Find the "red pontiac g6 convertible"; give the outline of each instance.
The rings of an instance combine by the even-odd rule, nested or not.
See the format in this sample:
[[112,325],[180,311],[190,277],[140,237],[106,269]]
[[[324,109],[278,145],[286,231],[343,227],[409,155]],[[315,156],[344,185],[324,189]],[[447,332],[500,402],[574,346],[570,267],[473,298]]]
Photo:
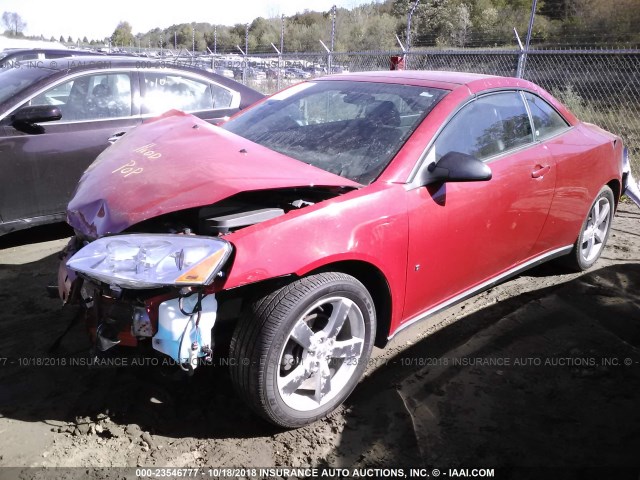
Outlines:
[[360,379],[374,345],[381,347],[403,328],[539,263],[561,256],[576,270],[589,268],[597,261],[605,245],[619,197],[624,192],[626,152],[619,137],[580,121],[543,89],[525,80],[451,72],[400,71],[342,74],[300,83],[252,106],[218,127],[181,112],[171,111],[131,131],[100,155],[83,175],[66,215],[76,234],[66,249],[59,276],[62,299],[83,303],[97,352],[132,345],[171,357],[179,367],[191,371],[216,355],[225,326],[233,325],[229,348],[230,375],[240,396],[261,416],[280,426],[297,427],[322,418],[344,401]]

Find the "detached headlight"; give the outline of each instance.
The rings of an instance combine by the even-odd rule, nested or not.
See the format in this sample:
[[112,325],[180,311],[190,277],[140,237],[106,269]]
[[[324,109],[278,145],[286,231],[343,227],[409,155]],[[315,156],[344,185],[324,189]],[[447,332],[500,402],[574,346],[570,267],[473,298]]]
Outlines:
[[81,249],[67,261],[67,266],[71,269],[108,284],[135,289],[153,288],[170,285],[181,286],[207,285],[211,283],[229,256],[232,248],[228,242],[220,238],[198,236],[163,234],[132,234],[100,238]]

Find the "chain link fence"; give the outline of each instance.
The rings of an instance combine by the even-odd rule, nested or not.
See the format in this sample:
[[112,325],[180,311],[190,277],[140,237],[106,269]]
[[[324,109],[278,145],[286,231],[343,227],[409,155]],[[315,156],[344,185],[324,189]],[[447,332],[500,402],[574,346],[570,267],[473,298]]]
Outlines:
[[528,54],[524,78],[538,84],[550,92],[561,101],[581,120],[595,124],[622,137],[625,144],[628,148],[635,177],[640,175],[640,50],[630,51],[580,51],[576,52],[552,51],[532,52]]
[[215,56],[197,60],[208,68],[227,75],[268,94],[285,87],[313,77],[346,71],[355,72],[391,69],[391,57],[403,58],[405,68],[419,70],[448,70],[506,76],[517,76],[519,62],[524,62],[523,78],[538,84],[558,98],[581,120],[595,124],[622,137],[629,150],[636,178],[640,177],[640,50],[529,50],[526,54],[520,50],[506,50],[502,49],[474,50],[470,49],[448,50],[431,49],[404,53],[400,51],[382,51],[334,53],[300,53]]
[[[634,171],[637,177],[640,172],[640,50],[531,50],[527,53],[523,78],[532,81],[550,92],[561,101],[581,120],[595,124],[622,137],[629,150],[632,159],[636,160]],[[524,54],[519,51],[490,50],[480,51],[460,50],[434,51],[409,52],[405,57],[405,63],[410,69],[425,70],[449,70],[507,76],[516,76],[519,62]],[[363,71],[389,68],[389,59],[392,54],[356,54],[334,55],[334,64],[344,64],[352,71]]]

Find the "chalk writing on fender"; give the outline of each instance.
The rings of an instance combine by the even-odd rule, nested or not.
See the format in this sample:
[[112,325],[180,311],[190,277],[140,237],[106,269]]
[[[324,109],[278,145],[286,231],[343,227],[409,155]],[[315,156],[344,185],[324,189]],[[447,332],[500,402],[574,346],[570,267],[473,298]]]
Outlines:
[[[126,177],[142,173],[144,170],[144,168],[138,165],[136,160],[131,159],[125,164],[117,168],[110,173],[114,174],[118,173]],[[149,159],[156,159],[161,158],[162,154],[158,152],[151,149],[156,143],[151,143],[140,147],[133,150],[133,152],[141,155]]]
[[144,169],[141,167],[136,167],[136,160],[130,160],[129,162],[119,167],[111,172],[112,174],[119,173],[126,177],[137,174],[142,173]]

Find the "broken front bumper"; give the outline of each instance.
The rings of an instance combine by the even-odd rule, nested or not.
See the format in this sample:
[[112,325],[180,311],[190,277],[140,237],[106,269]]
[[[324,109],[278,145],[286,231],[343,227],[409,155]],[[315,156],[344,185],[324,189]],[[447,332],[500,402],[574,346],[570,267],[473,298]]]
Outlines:
[[212,331],[216,320],[218,307],[215,294],[187,288],[168,288],[149,291],[145,290],[132,291],[97,283],[79,276],[65,264],[78,250],[79,242],[74,237],[60,254],[61,260],[58,271],[58,292],[63,303],[79,303],[84,308],[88,331],[98,351],[104,352],[116,346],[135,347],[149,345],[156,351],[166,355],[185,370],[193,370],[203,361],[209,361],[213,352]]

